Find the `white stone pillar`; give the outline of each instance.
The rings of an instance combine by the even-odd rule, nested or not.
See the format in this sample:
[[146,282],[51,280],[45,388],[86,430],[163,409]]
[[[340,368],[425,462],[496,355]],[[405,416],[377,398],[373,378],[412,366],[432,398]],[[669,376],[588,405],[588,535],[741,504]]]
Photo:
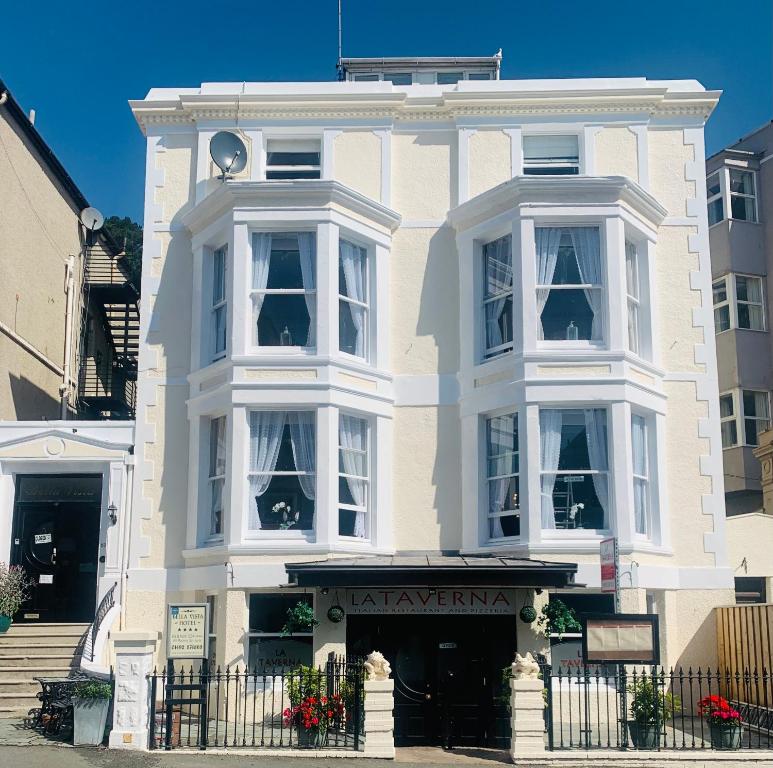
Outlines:
[[365,736],[364,753],[366,757],[395,758],[394,737],[394,681],[388,678],[392,669],[381,653],[374,651],[367,658],[365,664],[366,679],[364,683],[364,730]]
[[150,701],[148,674],[151,672],[156,645],[160,637],[159,632],[121,632],[111,633],[110,638],[113,644],[115,659],[115,696],[113,710],[113,725],[109,740],[109,746],[115,749],[148,750]]
[[524,659],[520,659],[513,664],[513,676],[511,680],[511,724],[512,728],[511,745],[511,757],[514,762],[523,758],[535,757],[544,754],[546,750],[544,736],[544,718],[543,681],[537,677],[540,668],[528,653]]

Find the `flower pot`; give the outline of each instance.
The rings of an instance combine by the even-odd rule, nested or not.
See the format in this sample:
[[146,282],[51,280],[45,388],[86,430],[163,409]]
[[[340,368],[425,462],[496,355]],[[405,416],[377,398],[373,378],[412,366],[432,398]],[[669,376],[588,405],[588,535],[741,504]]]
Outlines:
[[628,728],[633,747],[637,749],[656,749],[658,745],[660,730],[660,726],[653,722],[645,723],[641,723],[637,721],[628,721]]
[[323,748],[325,740],[325,733],[316,728],[305,729],[302,725],[297,725],[297,746],[300,748]]
[[710,725],[710,730],[711,748],[721,750],[735,750],[740,748],[740,744],[742,729],[742,724],[735,722],[728,724],[717,724],[712,722]]
[[12,617],[4,615],[0,615],[0,634],[6,633],[10,627],[12,623]]
[[111,700],[102,698],[73,698],[73,709],[74,723],[73,742],[75,746],[84,745],[97,746],[101,744],[104,738],[107,718]]

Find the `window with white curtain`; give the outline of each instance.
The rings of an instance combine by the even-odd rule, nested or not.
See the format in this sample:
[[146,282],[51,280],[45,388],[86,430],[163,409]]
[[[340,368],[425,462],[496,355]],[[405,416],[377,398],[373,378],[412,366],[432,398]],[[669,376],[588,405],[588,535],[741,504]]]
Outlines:
[[253,410],[249,413],[250,435],[249,458],[249,508],[248,527],[250,531],[311,531],[314,526],[316,475],[316,420],[314,411]]
[[209,537],[221,537],[223,533],[223,499],[226,471],[226,416],[209,419],[209,442],[208,475],[207,481],[209,505]]
[[252,284],[250,292],[253,308],[253,343],[261,347],[316,347],[316,234],[312,232],[282,233],[257,232],[252,234]]
[[539,412],[541,477],[541,525],[543,530],[566,529],[585,529],[604,530],[609,529],[610,479],[608,447],[607,410],[602,408],[572,409],[560,409],[544,408]]
[[518,415],[513,413],[493,417],[486,420],[486,479],[488,498],[487,518],[488,522],[488,537],[493,540],[520,536],[519,458]]
[[212,296],[210,322],[211,334],[211,356],[213,361],[223,357],[226,352],[227,322],[226,279],[227,257],[227,248],[225,246],[214,251],[212,257]]
[[360,358],[367,359],[368,355],[369,315],[369,269],[367,249],[342,239],[339,242],[339,350]]
[[763,279],[758,276],[735,274],[729,274],[713,281],[713,296],[715,332],[719,333],[734,328],[749,330],[765,330],[765,318],[763,294]]
[[509,235],[483,245],[484,286],[482,306],[482,316],[484,324],[484,358],[491,358],[513,350],[513,281],[511,236]]
[[528,175],[577,175],[579,171],[579,140],[577,135],[557,135],[535,134],[533,135],[524,135],[522,140],[523,158],[523,174]]
[[769,395],[768,391],[759,391],[743,389],[741,401],[743,425],[743,437],[745,445],[759,446],[759,434],[770,428],[770,416]]
[[539,317],[538,333],[541,340],[573,342],[582,341],[600,342],[604,339],[605,297],[599,227],[537,227],[535,231],[537,280],[536,293],[537,312]]
[[645,417],[637,414],[633,414],[631,420],[634,514],[634,529],[637,535],[649,536],[651,527],[650,488],[649,433],[648,423]]
[[631,352],[637,355],[641,355],[641,330],[640,326],[641,302],[641,292],[638,254],[636,245],[626,240],[625,247],[626,281],[627,301],[628,337],[628,347]]
[[738,427],[733,392],[720,394],[719,402],[720,407],[721,442],[724,449],[738,445]]
[[339,505],[339,535],[361,539],[370,538],[370,518],[369,513],[370,491],[369,442],[369,425],[366,419],[343,413],[339,413]]
[[269,139],[267,143],[266,166],[266,179],[271,180],[320,179],[321,169],[321,145],[318,139],[291,139]]

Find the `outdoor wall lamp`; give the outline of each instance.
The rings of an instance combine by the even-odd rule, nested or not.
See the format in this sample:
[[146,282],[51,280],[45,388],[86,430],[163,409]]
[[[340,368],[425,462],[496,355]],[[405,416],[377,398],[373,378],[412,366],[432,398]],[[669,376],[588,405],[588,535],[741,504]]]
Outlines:
[[117,516],[117,506],[112,502],[108,507],[107,512],[108,510],[108,515],[112,525],[116,525],[118,517]]

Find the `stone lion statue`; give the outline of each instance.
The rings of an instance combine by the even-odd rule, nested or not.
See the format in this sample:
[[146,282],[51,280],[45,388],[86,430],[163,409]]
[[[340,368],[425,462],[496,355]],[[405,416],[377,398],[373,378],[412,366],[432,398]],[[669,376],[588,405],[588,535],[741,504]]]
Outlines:
[[540,673],[540,669],[539,665],[530,652],[527,652],[525,656],[516,653],[515,661],[512,665],[512,676],[514,680],[529,679],[537,679]]
[[364,667],[367,679],[372,680],[381,681],[389,679],[391,672],[391,666],[381,652],[373,651],[366,659],[364,663]]

